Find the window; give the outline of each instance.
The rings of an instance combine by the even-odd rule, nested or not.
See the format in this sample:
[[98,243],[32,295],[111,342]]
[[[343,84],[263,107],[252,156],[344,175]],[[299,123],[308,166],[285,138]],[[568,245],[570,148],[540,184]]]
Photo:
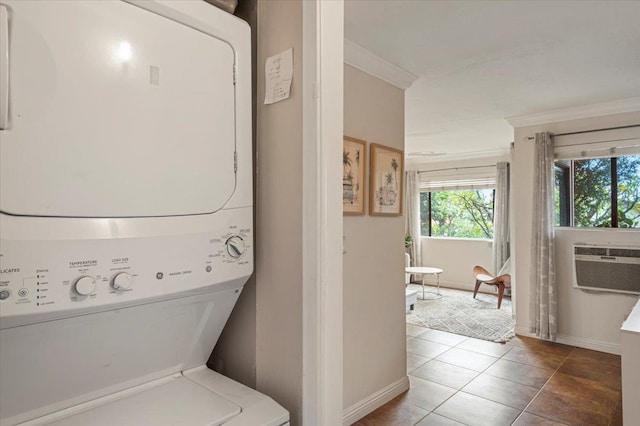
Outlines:
[[421,192],[420,208],[421,212],[421,234],[426,236],[493,239],[493,219],[494,189],[481,189],[479,190],[455,190],[431,192]]
[[618,157],[555,161],[555,196],[556,226],[595,227],[634,228],[640,228],[640,155]]

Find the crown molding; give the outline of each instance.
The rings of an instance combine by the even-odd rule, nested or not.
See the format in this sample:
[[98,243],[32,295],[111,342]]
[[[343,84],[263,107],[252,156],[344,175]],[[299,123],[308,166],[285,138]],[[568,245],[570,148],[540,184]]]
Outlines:
[[579,119],[596,117],[614,114],[633,112],[640,112],[640,97],[636,97],[595,104],[530,114],[507,117],[506,120],[515,128]]
[[347,39],[344,39],[344,63],[345,63],[373,76],[385,81],[401,89],[405,90],[409,88],[419,77],[389,62]]
[[467,152],[461,152],[432,157],[427,156],[423,157],[417,157],[405,156],[405,166],[406,170],[417,170],[422,166],[444,163],[461,163],[474,162],[480,160],[486,162],[509,161],[510,157],[510,147],[487,150]]

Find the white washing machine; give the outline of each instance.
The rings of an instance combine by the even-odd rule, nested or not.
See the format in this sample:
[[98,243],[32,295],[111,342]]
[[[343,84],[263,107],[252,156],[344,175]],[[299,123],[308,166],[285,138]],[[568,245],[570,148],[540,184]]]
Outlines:
[[253,224],[251,139],[250,32],[246,23],[201,1],[0,1],[0,425],[288,425],[289,413],[268,397],[205,368],[205,364],[246,281],[253,271]]

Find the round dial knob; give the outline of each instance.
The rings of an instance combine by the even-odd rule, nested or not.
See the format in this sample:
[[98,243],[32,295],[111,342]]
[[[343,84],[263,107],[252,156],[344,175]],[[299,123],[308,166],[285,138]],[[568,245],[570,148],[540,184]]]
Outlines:
[[86,296],[94,292],[95,288],[95,281],[92,277],[88,276],[83,276],[76,280],[74,288],[76,293],[82,296]]
[[116,274],[112,279],[111,283],[114,289],[123,291],[131,288],[133,283],[133,279],[131,275],[125,272]]
[[227,252],[231,257],[236,258],[240,257],[245,251],[245,244],[243,240],[240,236],[231,236],[226,242],[226,248]]

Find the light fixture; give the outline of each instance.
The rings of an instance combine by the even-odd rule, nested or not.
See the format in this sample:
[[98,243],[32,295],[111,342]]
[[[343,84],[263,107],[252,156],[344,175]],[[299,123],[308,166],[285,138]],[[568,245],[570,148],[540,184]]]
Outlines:
[[119,43],[116,49],[115,53],[115,57],[118,62],[122,63],[126,63],[130,61],[132,57],[133,53],[132,47],[129,42],[124,41]]

